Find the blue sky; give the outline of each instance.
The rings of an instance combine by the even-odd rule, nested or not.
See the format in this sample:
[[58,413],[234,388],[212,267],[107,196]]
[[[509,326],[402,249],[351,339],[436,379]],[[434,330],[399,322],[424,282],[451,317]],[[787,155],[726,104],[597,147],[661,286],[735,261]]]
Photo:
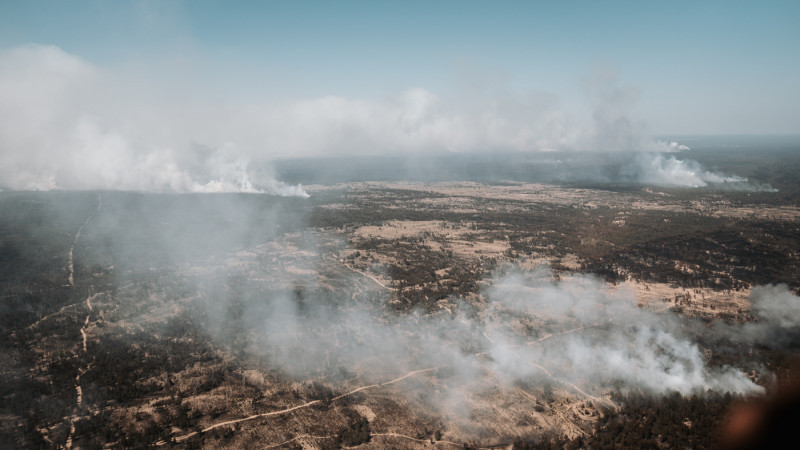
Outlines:
[[548,93],[556,99],[561,108],[571,111],[593,108],[586,88],[598,70],[616,73],[616,84],[633,88],[636,98],[626,113],[646,122],[648,131],[655,134],[800,133],[800,1],[679,1],[661,2],[633,1],[487,1],[383,2],[349,1],[330,2],[114,1],[0,1],[0,47],[11,48],[30,43],[55,46],[105,70],[134,72],[157,83],[184,84],[184,95],[234,102],[304,99],[332,95],[355,99],[380,99],[415,87],[443,95],[464,96],[472,92]]

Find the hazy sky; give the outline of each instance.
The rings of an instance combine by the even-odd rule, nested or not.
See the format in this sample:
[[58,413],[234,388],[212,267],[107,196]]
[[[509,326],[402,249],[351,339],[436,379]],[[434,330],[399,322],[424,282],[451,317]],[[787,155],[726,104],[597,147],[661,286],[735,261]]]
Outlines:
[[28,44],[52,45],[103,70],[132,73],[143,82],[164,86],[182,99],[226,103],[291,101],[331,96],[372,101],[417,88],[438,94],[461,97],[495,91],[550,97],[560,108],[578,114],[592,108],[588,85],[600,73],[613,73],[618,84],[628,87],[634,98],[629,109],[653,134],[800,133],[800,1],[732,1],[649,2],[549,1],[324,2],[122,1],[0,1],[0,48],[8,49]]

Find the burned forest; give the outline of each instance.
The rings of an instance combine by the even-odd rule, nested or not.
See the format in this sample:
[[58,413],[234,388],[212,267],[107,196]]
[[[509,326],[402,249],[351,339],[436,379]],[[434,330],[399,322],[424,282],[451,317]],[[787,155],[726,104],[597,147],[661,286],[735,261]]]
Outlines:
[[[796,204],[798,157],[775,154],[754,163],[754,177],[772,189],[662,187],[638,183],[535,180],[511,174],[505,179],[356,180],[341,172],[336,180],[318,180],[327,171],[293,171],[288,161],[278,170],[302,183],[308,198],[253,193],[181,194],[104,191],[0,191],[0,297],[2,301],[2,447],[56,448],[153,447],[204,448],[416,448],[425,447],[604,448],[613,444],[627,448],[714,447],[724,432],[729,410],[798,382],[800,307],[800,210]],[[733,158],[729,170],[742,172],[743,160]]]

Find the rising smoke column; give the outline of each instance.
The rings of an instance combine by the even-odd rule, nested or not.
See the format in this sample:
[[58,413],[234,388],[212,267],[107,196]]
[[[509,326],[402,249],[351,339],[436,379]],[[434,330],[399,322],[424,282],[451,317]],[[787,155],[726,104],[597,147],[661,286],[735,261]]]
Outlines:
[[130,75],[114,73],[51,46],[27,45],[0,51],[0,186],[11,189],[36,190],[67,189],[101,189],[164,192],[266,192],[274,194],[307,196],[301,187],[285,185],[270,177],[254,181],[247,170],[254,153],[218,135],[210,145],[197,145],[194,140],[207,128],[215,128],[212,123],[192,122],[191,110],[163,99],[164,86],[140,86],[130,79]]
[[[683,150],[681,144],[655,141],[647,136],[645,122],[632,118],[631,110],[639,94],[632,86],[619,86],[614,76],[595,74],[587,91],[593,114],[588,124],[560,109],[558,97],[542,92],[515,92],[501,85],[442,95],[417,87],[383,99],[353,99],[333,95],[268,103],[219,103],[212,92],[195,92],[178,81],[181,74],[159,77],[159,65],[145,70],[103,68],[53,46],[28,45],[0,51],[0,187],[15,189],[107,189],[164,192],[266,192],[279,195],[306,195],[301,186],[288,186],[263,169],[276,158],[392,154],[421,154],[432,150],[466,153],[533,152],[556,150],[640,155],[626,166],[627,180],[669,186],[699,187],[711,184],[728,188],[755,189],[742,178],[704,170],[698,163],[658,154]],[[565,174],[564,179],[581,179],[582,173]]]
[[[301,303],[289,292],[275,292],[245,303],[243,327],[251,337],[246,350],[294,377],[306,379],[322,376],[330,380],[336,380],[342,366],[368,380],[379,380],[393,374],[434,367],[447,375],[449,392],[428,395],[445,406],[458,399],[499,388],[511,389],[519,382],[536,385],[555,385],[581,395],[585,393],[596,395],[611,389],[637,389],[656,394],[678,391],[683,394],[702,393],[706,391],[756,393],[762,390],[739,370],[731,367],[709,367],[700,348],[682,330],[678,319],[669,312],[658,314],[638,308],[632,293],[611,289],[592,276],[574,275],[556,283],[548,270],[533,272],[520,271],[497,277],[485,293],[486,306],[477,309],[462,301],[456,313],[427,315],[414,312],[389,319],[361,306],[347,306],[347,292],[339,300],[312,288]],[[536,324],[532,330],[524,331],[523,323]]]
[[708,367],[697,344],[683,333],[677,318],[669,312],[658,314],[637,307],[633,292],[611,291],[593,276],[575,275],[554,283],[548,270],[531,273],[519,272],[496,279],[488,295],[489,299],[495,301],[494,307],[505,309],[521,316],[543,319],[557,324],[540,337],[526,341],[525,349],[519,353],[527,360],[538,362],[557,378],[596,391],[615,387],[636,388],[658,394],[676,391],[686,394],[703,392],[708,389],[724,392],[752,393],[762,391],[740,371],[730,367],[714,368]]
[[[666,187],[686,187],[690,188],[709,187],[726,190],[754,192],[758,191],[777,192],[771,185],[751,181],[747,178],[735,175],[727,175],[719,172],[708,170],[698,162],[690,159],[678,159],[674,154],[654,153],[639,153],[629,162],[623,166],[622,171],[626,180],[640,183]],[[676,143],[669,143],[670,147],[674,148]],[[677,148],[685,147],[681,150],[689,150],[684,145]]]
[[786,284],[768,285],[753,287],[750,295],[751,311],[757,321],[747,323],[740,327],[717,323],[715,327],[719,338],[748,343],[756,343],[772,347],[792,345],[796,343],[800,337],[800,298],[792,292]]
[[704,169],[698,162],[691,160],[680,160],[672,155],[656,154],[652,155],[639,155],[634,163],[638,166],[637,175],[640,182],[662,186],[697,187],[704,187],[710,184],[739,183],[747,182],[746,178],[735,176],[729,176]]

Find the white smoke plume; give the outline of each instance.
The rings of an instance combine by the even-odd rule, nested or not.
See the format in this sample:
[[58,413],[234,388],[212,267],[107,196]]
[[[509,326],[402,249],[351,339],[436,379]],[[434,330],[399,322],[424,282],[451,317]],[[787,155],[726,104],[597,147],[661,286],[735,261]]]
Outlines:
[[[390,154],[420,154],[431,151],[490,153],[495,152],[529,152],[554,150],[651,153],[683,151],[686,147],[674,142],[654,141],[647,136],[645,122],[630,119],[638,93],[633,87],[618,86],[614,75],[598,71],[590,81],[589,97],[593,114],[588,122],[562,110],[558,97],[542,92],[515,92],[501,86],[480,88],[444,96],[417,87],[385,99],[353,99],[332,95],[308,99],[269,102],[256,98],[246,103],[215,98],[214,89],[201,89],[188,82],[194,75],[190,70],[155,64],[146,69],[101,67],[53,46],[28,45],[0,51],[0,187],[15,189],[110,189],[167,192],[268,192],[280,195],[306,195],[300,186],[287,186],[263,169],[277,158]],[[671,186],[696,186],[741,179],[703,170],[697,163],[681,162],[674,158],[648,156],[632,167],[638,180]],[[256,179],[253,173],[268,174]]]
[[741,182],[747,179],[736,176],[729,176],[705,170],[698,162],[690,160],[680,160],[671,155],[667,156],[656,153],[656,155],[638,156],[637,161],[640,168],[639,173],[640,181],[662,186],[674,186],[703,187],[711,183],[715,184]]
[[331,298],[307,298],[300,302],[290,295],[277,295],[247,303],[241,316],[250,338],[247,350],[294,376],[335,378],[341,367],[367,378],[379,379],[383,371],[402,373],[434,366],[447,381],[451,391],[428,396],[443,405],[450,405],[460,397],[497,389],[509,389],[519,382],[535,385],[557,385],[581,395],[596,394],[615,388],[639,389],[656,394],[676,391],[686,394],[708,391],[754,393],[762,391],[739,370],[728,367],[708,367],[699,347],[682,333],[677,319],[669,314],[657,314],[637,308],[632,293],[613,291],[593,277],[579,275],[557,282],[552,281],[548,270],[529,273],[520,272],[498,278],[486,292],[487,305],[476,310],[463,303],[456,314],[381,316],[362,308],[332,307],[342,302]]
[[248,173],[249,155],[233,142],[219,138],[201,147],[193,143],[195,136],[182,125],[186,111],[163,102],[156,93],[138,87],[123,76],[106,71],[55,47],[27,45],[0,52],[0,185],[13,189],[40,190],[63,189],[104,189],[167,192],[268,192],[279,195],[306,195],[300,186],[287,186],[271,178],[253,181]]
[[656,141],[656,145],[660,147],[666,147],[660,151],[667,152],[681,152],[690,150],[690,147],[673,141],[667,142],[660,141]]
[[759,319],[760,323],[781,329],[790,329],[800,327],[800,298],[792,293],[786,284],[779,284],[777,285],[768,285],[755,287],[751,292],[750,300],[752,305],[751,309]]
[[718,337],[739,342],[754,343],[770,346],[781,346],[796,343],[800,332],[800,297],[792,293],[786,284],[755,286],[750,293],[751,312],[757,320],[740,327],[718,323],[715,327]]
[[547,367],[555,378],[597,390],[609,388],[617,383],[629,388],[634,387],[655,393],[677,391],[685,394],[709,390],[751,393],[762,390],[739,371],[729,367],[716,368],[708,367],[698,346],[684,335],[676,318],[670,314],[657,314],[637,307],[633,292],[611,291],[598,280],[590,276],[576,275],[558,282],[552,282],[549,271],[519,273],[504,277],[494,284],[489,296],[499,308],[506,308],[516,315],[534,317],[558,324],[556,329],[528,342],[528,348],[523,357]]
[[625,168],[637,182],[668,187],[690,187],[694,188],[710,186],[721,189],[745,191],[762,191],[775,192],[776,190],[768,185],[750,181],[746,178],[734,175],[728,175],[706,169],[699,163],[693,160],[685,159],[678,159],[673,155],[666,155],[658,153],[644,153],[636,156],[634,162]]

